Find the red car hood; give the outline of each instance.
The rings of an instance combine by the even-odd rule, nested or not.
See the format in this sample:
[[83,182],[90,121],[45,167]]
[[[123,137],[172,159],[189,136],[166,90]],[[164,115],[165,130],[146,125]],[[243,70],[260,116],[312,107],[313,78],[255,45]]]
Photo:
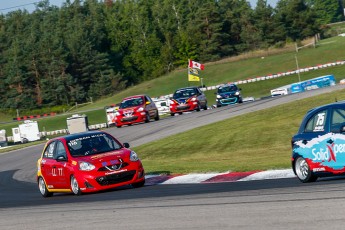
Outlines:
[[118,112],[122,113],[129,112],[133,112],[137,111],[140,107],[143,107],[143,105],[140,106],[132,107],[121,109],[118,110]]
[[114,164],[114,161],[117,160],[121,159],[124,161],[128,161],[128,160],[130,156],[130,150],[124,148],[122,149],[110,152],[101,153],[99,154],[80,157],[74,159],[78,161],[83,161],[88,162],[96,166],[100,166],[104,164],[105,161],[107,164]]

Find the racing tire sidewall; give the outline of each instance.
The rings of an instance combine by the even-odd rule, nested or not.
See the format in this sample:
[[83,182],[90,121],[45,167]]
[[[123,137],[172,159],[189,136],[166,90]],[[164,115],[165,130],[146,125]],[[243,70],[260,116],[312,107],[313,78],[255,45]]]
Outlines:
[[38,180],[38,184],[40,192],[43,197],[49,197],[53,195],[53,193],[49,192],[47,188],[46,184],[43,178],[44,177],[39,177]]
[[297,157],[297,158],[294,165],[296,174],[299,180],[304,183],[312,182],[316,181],[317,177],[311,171],[307,161],[302,157]]
[[71,187],[71,191],[76,195],[81,195],[81,190],[79,186],[78,182],[74,176],[73,174],[71,177],[70,185]]

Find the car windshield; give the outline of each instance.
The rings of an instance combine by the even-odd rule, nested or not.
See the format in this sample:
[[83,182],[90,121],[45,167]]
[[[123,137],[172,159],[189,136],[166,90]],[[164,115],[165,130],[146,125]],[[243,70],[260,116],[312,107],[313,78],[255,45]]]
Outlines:
[[141,97],[135,97],[137,98],[132,98],[123,100],[121,103],[119,108],[121,109],[126,108],[139,106],[144,104],[143,98]]
[[178,90],[174,93],[173,98],[174,99],[184,98],[188,98],[193,96],[197,94],[195,89],[191,89],[193,88],[190,89],[186,89]]
[[237,91],[237,87],[234,85],[230,85],[232,86],[226,86],[218,88],[218,93],[223,93]]
[[68,140],[67,143],[69,150],[72,156],[82,156],[93,155],[112,151],[117,150],[121,148],[121,145],[117,142],[109,135],[105,133],[101,133],[97,134],[93,134],[81,137],[79,137],[75,139]]

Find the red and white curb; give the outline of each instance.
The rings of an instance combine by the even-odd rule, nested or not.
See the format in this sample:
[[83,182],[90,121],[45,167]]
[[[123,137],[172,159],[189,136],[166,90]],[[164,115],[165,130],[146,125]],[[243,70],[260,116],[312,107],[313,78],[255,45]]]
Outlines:
[[291,178],[296,177],[292,170],[293,169],[286,169],[282,170],[274,170],[262,171],[240,172],[234,172],[216,173],[194,174],[189,174],[183,175],[185,174],[165,175],[146,175],[146,181],[145,185],[168,184],[182,184],[205,183],[216,183],[227,182],[246,181],[259,180],[274,179]]

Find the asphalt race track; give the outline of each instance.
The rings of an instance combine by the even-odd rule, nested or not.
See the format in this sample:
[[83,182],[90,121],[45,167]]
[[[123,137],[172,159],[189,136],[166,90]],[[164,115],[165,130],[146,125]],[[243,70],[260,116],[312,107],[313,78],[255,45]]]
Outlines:
[[[345,213],[344,209],[345,199],[344,187],[345,183],[344,178],[332,178],[319,180],[315,183],[305,184],[300,183],[296,178],[242,182],[194,184],[154,185],[132,190],[130,186],[104,192],[77,196],[69,194],[55,194],[50,198],[42,198],[35,183],[36,161],[44,145],[39,145],[28,148],[0,155],[0,229],[92,229],[96,228],[129,229],[250,229],[344,229]],[[304,93],[267,99],[233,106],[229,106],[162,119],[160,121],[120,128],[113,128],[106,130],[123,142],[129,142],[132,147],[200,126],[243,114],[271,107],[276,105],[345,87],[340,85],[334,87],[311,91]]]

